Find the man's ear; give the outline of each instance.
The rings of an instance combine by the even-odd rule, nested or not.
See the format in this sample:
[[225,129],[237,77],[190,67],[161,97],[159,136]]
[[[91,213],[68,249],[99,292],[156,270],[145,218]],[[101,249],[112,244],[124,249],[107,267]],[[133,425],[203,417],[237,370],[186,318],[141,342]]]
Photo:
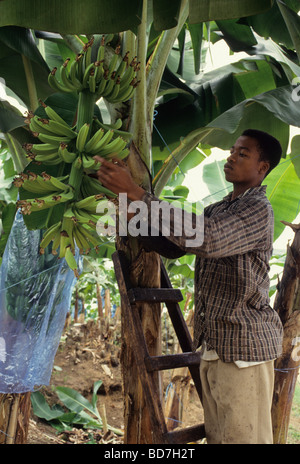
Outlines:
[[261,161],[261,163],[259,171],[260,174],[264,174],[265,177],[270,168],[270,163],[266,161]]

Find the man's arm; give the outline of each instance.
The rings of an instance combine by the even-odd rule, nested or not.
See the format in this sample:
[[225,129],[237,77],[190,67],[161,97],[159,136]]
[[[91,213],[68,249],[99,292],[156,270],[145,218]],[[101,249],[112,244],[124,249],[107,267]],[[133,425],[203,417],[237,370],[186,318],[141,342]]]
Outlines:
[[[184,253],[190,253],[205,257],[216,258],[231,256],[237,254],[241,254],[258,249],[269,249],[272,245],[268,231],[273,219],[272,209],[264,201],[249,197],[247,201],[241,200],[240,206],[235,211],[227,210],[211,218],[204,217],[204,222],[199,222],[197,216],[192,213],[185,213],[186,217],[182,216],[182,222],[189,221],[191,225],[190,229],[195,231],[194,234],[187,235],[182,227],[181,233],[175,233],[176,219],[174,213],[174,208],[170,208],[170,219],[169,236],[155,237],[160,245],[159,239],[164,239],[171,242]],[[99,179],[104,185],[115,193],[127,193],[128,199],[132,201],[142,201],[147,204],[148,224],[151,225],[151,214],[152,202],[157,202],[167,208],[169,204],[158,199],[135,184],[128,169],[124,163],[117,160],[110,162],[97,158],[102,164],[100,169],[97,173]],[[162,216],[159,221],[154,225],[161,235],[163,229]],[[193,246],[193,240],[196,235],[204,237],[200,244]],[[152,239],[148,239],[149,247]]]

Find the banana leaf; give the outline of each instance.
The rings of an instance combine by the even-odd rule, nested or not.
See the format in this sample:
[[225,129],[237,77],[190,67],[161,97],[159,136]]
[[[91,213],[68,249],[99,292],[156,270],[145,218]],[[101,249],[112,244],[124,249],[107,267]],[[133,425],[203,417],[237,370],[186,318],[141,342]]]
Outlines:
[[[285,226],[280,222],[283,220],[289,222],[293,222],[299,212],[300,202],[299,196],[300,186],[300,179],[296,172],[296,167],[300,172],[300,157],[298,151],[298,156],[294,153],[286,156],[286,158],[281,160],[280,164],[269,174],[262,185],[267,185],[267,196],[270,201],[274,211],[274,241],[278,238],[283,231]],[[201,186],[205,185],[210,195],[201,196],[205,206],[209,204],[220,200],[232,190],[232,185],[225,180],[224,176],[223,167],[225,163],[226,153],[224,153],[224,160],[206,161],[203,167],[202,174],[199,178],[199,183],[197,187],[200,198],[201,192]]]
[[28,88],[24,66],[24,57],[30,61],[37,91],[37,97],[43,99],[55,92],[48,84],[48,75],[50,71],[47,64],[40,53],[35,42],[31,31],[27,29],[19,27],[8,26],[6,27],[0,27],[0,64],[1,76],[5,81],[6,85],[19,97],[26,107],[30,108],[30,101],[28,93]]
[[276,240],[282,232],[285,226],[279,221],[293,222],[299,211],[299,206],[300,200],[299,196],[300,188],[300,179],[297,174],[295,168],[300,169],[300,157],[296,158],[292,161],[290,156],[287,156],[267,177],[264,183],[267,187],[267,195],[273,207],[275,219],[274,236],[274,240]]
[[[141,21],[142,0],[132,0],[128,2],[121,0],[87,0],[83,2],[79,0],[52,0],[47,2],[43,0],[1,0],[0,5],[0,26],[15,25],[33,29],[66,34],[87,34],[117,32],[128,30],[135,30]],[[259,13],[268,10],[272,5],[272,0],[221,0],[189,0],[189,21],[193,24],[216,19],[238,18]],[[152,11],[155,29],[161,30],[172,28],[177,24],[177,17],[180,1],[159,0],[154,2]]]

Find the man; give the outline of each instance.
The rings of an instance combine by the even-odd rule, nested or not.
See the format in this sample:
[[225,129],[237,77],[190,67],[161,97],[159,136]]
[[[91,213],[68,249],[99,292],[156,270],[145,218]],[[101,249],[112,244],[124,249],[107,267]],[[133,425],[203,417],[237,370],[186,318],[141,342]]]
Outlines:
[[[233,191],[221,201],[206,208],[204,214],[204,239],[202,245],[193,248],[187,247],[184,233],[180,236],[175,235],[171,226],[169,240],[183,253],[196,253],[195,274],[195,316],[194,337],[197,348],[201,345],[202,357],[200,370],[203,392],[203,402],[207,443],[212,444],[273,444],[271,412],[274,378],[274,360],[281,355],[282,339],[282,325],[278,315],[269,305],[269,260],[271,256],[273,237],[273,210],[265,194],[266,187],[260,185],[269,172],[279,163],[282,153],[281,146],[275,138],[261,131],[247,130],[238,139],[232,148],[224,168],[226,180],[233,184]],[[97,178],[115,193],[126,192],[129,200],[146,202],[148,209],[156,198],[134,183],[125,165],[121,163],[114,164],[103,161]]]

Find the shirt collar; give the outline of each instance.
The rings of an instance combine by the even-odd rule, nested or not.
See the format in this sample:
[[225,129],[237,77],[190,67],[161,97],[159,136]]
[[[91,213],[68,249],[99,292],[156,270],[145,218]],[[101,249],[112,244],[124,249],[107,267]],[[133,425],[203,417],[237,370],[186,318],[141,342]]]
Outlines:
[[[238,199],[239,199],[245,196],[259,194],[259,193],[264,194],[266,194],[267,185],[262,185],[258,187],[253,187],[248,189],[243,193],[237,197],[235,198]],[[233,192],[228,193],[223,199],[225,201],[231,201],[231,197]]]

